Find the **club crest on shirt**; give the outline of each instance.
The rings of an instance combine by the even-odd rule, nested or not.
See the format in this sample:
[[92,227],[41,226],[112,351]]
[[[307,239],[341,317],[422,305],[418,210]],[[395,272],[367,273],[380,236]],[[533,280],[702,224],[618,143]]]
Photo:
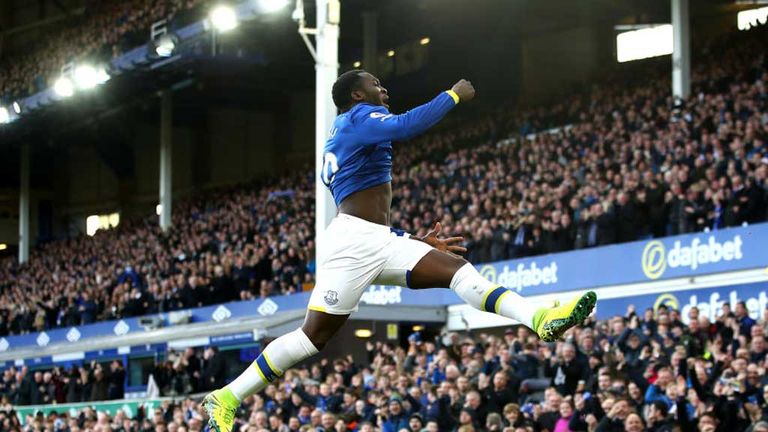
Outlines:
[[324,300],[327,304],[332,306],[337,304],[339,300],[338,298],[338,294],[337,292],[332,290],[327,290],[325,296],[324,295]]

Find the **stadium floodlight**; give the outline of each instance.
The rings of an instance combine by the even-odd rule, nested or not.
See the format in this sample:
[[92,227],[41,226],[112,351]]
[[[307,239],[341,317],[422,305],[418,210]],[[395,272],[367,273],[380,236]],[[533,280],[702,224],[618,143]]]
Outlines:
[[73,76],[74,82],[77,88],[83,90],[92,89],[98,85],[97,80],[97,75],[98,73],[94,67],[90,65],[85,64],[77,66],[74,71]]
[[61,97],[71,97],[74,93],[74,86],[72,82],[68,77],[62,76],[56,81],[54,85],[54,89],[55,93]]
[[387,56],[389,57],[393,57],[395,55],[395,51],[394,50],[390,50],[387,52]]
[[177,43],[175,38],[172,35],[166,34],[157,39],[154,49],[156,54],[161,57],[170,57],[175,49]]
[[213,9],[210,14],[210,21],[213,26],[220,34],[231,30],[237,27],[238,23],[238,19],[235,11],[232,7],[221,5]]
[[4,107],[0,106],[0,124],[5,124],[11,122],[10,113],[6,107]]
[[21,114],[21,106],[18,101],[14,101],[12,105],[13,110],[17,115]]
[[96,80],[98,84],[102,84],[106,82],[111,79],[111,77],[104,66],[97,69],[97,71]]
[[74,82],[77,88],[83,90],[91,89],[109,80],[110,76],[103,67],[98,68],[88,64],[83,64],[76,67],[73,73]]
[[421,45],[426,45],[430,43],[430,39],[429,37],[425,37],[421,39],[420,42]]
[[3,243],[0,243],[0,251],[8,249],[7,248],[7,244]]
[[768,7],[763,7],[761,8],[746,10],[738,12],[737,17],[737,25],[738,29],[744,31],[768,23]]
[[356,61],[353,63],[353,67],[355,68],[359,68],[361,67],[361,63],[360,61]]
[[368,338],[372,336],[373,332],[369,329],[361,328],[362,329],[357,329],[354,331],[354,335],[359,338]]
[[671,54],[673,53],[673,26],[670,24],[648,26],[641,29],[619,33],[616,37],[617,59],[619,63],[636,60]]
[[265,13],[274,13],[279,11],[285,8],[289,4],[288,0],[257,0],[259,10]]

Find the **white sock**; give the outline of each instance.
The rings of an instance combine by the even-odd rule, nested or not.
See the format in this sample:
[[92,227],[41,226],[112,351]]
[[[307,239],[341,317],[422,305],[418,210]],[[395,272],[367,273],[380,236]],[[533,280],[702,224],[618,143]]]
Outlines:
[[498,314],[515,320],[533,329],[533,321],[537,308],[532,303],[513,291],[494,284],[481,276],[474,266],[468,262],[455,273],[449,287],[468,304],[479,310]]
[[318,353],[317,349],[300,328],[278,338],[270,343],[253,363],[237,378],[227,386],[238,400],[242,401],[249,396],[260,391],[277,378],[283,375],[285,371],[297,363]]

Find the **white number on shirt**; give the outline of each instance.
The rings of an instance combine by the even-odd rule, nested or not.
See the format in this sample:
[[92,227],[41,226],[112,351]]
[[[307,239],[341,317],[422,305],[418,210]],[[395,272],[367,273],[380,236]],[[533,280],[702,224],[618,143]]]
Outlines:
[[339,169],[337,158],[335,154],[331,152],[325,152],[323,158],[323,162],[322,167],[321,178],[323,182],[326,186],[330,186],[334,179],[336,174]]

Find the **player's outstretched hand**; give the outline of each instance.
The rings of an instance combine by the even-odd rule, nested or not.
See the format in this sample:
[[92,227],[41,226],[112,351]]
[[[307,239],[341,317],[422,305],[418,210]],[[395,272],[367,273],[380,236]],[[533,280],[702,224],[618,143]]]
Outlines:
[[440,222],[437,222],[432,230],[428,232],[426,236],[420,239],[438,250],[454,254],[464,253],[468,250],[464,247],[460,246],[460,243],[465,239],[461,236],[444,238],[437,238],[442,228]]
[[471,82],[465,79],[461,79],[452,87],[452,91],[453,91],[459,96],[460,102],[465,102],[470,100],[474,98],[475,94],[475,90]]

